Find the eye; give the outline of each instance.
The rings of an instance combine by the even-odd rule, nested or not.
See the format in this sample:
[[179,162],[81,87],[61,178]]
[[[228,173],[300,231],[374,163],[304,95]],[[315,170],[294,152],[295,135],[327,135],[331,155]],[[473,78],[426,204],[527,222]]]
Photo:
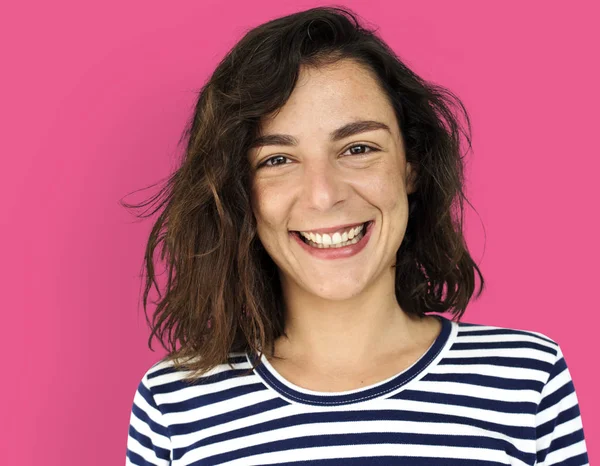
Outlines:
[[353,152],[349,155],[365,155],[369,153],[370,152],[375,152],[379,150],[379,149],[373,147],[365,144],[354,144],[347,149],[346,152],[353,149],[358,148],[368,148],[369,152]]
[[272,157],[271,157],[266,160],[260,164],[259,164],[257,168],[266,167],[272,167],[285,164],[286,162],[281,163],[281,160],[289,160],[288,158],[282,155],[277,155]]

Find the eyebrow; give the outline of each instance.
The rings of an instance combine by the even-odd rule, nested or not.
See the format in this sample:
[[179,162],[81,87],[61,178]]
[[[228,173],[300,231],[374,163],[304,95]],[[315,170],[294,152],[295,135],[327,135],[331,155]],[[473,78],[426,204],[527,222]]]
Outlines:
[[[381,129],[385,130],[391,134],[389,126],[381,122],[370,120],[362,120],[349,123],[335,130],[330,133],[330,141],[335,142],[341,140],[350,136],[369,131],[372,131]],[[273,145],[290,146],[296,146],[299,144],[297,139],[291,135],[279,134],[271,134],[257,137],[253,142],[250,148]]]

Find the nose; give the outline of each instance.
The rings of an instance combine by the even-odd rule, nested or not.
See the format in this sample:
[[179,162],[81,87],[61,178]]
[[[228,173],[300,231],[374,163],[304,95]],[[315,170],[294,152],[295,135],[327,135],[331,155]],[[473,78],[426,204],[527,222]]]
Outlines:
[[346,198],[348,187],[339,170],[330,160],[324,158],[319,161],[305,162],[303,177],[303,198],[310,208],[321,211],[327,211]]

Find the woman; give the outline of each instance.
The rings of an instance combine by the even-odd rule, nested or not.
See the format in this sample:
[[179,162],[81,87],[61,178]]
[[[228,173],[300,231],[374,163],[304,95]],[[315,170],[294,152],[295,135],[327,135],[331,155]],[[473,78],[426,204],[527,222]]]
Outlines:
[[[146,254],[148,275],[143,303],[154,280],[153,253],[161,242],[169,264],[167,288],[152,318],[150,342],[156,334],[170,354],[144,373],[133,402],[127,449],[127,465],[212,465],[305,464],[315,465],[584,464],[588,462],[580,412],[573,384],[559,345],[541,333],[459,322],[480,276],[480,295],[484,280],[466,247],[462,233],[463,179],[460,131],[470,146],[469,116],[458,99],[446,89],[425,82],[408,69],[374,33],[363,28],[350,11],[336,8],[317,8],[273,20],[247,33],[223,60],[201,92],[189,130],[186,157],[163,191],[162,213],[152,231]],[[464,131],[452,109],[462,110],[469,131]],[[433,313],[451,312],[453,319]]]

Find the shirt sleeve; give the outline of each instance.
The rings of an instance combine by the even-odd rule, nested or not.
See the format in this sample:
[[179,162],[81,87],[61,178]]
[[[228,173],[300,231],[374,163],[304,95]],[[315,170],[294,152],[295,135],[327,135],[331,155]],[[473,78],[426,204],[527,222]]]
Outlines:
[[536,440],[537,460],[536,465],[543,466],[557,465],[568,466],[575,466],[588,465],[589,462],[578,400],[574,385],[561,348],[557,345],[557,356],[549,377],[542,391],[541,401],[536,416]]
[[126,459],[126,466],[171,466],[171,441],[168,427],[149,387],[146,373],[141,381],[135,393],[130,419],[127,442]]

